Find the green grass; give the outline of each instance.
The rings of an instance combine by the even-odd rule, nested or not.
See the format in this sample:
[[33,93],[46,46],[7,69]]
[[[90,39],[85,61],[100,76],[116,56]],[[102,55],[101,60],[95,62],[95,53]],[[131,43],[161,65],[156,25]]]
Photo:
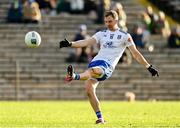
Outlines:
[[103,101],[102,104],[103,113],[107,124],[103,125],[95,125],[94,123],[96,119],[95,115],[91,108],[89,103],[86,101],[51,101],[47,102],[43,101],[19,102],[12,102],[0,101],[0,128],[7,127],[22,127],[27,128],[31,127],[36,128],[44,127],[46,128],[50,127],[67,128],[110,128],[133,127],[150,127],[148,128],[157,127],[180,127],[180,102],[136,102],[132,103],[124,102]]

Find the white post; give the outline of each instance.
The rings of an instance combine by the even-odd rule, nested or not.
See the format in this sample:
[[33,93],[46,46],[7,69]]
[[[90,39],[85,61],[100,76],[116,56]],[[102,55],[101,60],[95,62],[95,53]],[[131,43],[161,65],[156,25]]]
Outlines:
[[19,96],[19,88],[20,80],[20,76],[19,72],[20,72],[19,68],[20,64],[19,66],[19,62],[17,59],[15,63],[16,63],[16,78],[15,91],[15,98],[18,102],[19,98],[18,94]]

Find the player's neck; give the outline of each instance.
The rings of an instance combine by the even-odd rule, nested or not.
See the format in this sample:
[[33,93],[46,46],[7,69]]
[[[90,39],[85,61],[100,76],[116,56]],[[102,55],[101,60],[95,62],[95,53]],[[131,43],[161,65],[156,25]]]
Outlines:
[[119,27],[118,26],[114,26],[114,27],[110,29],[109,27],[110,32],[111,31],[115,31],[119,29]]

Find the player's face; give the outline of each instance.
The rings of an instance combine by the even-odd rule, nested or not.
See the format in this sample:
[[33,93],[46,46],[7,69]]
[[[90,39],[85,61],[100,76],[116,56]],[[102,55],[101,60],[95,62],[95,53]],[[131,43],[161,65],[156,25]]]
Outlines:
[[110,30],[114,30],[117,23],[117,20],[113,19],[113,17],[112,16],[108,16],[104,18],[105,23],[106,27]]

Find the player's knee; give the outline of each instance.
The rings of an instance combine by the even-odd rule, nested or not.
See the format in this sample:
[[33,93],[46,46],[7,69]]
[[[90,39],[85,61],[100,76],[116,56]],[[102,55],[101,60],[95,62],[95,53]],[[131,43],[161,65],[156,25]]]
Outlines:
[[90,96],[94,95],[96,87],[92,86],[94,85],[92,84],[87,83],[85,87],[86,93],[88,97],[92,97]]
[[93,91],[94,89],[92,85],[88,84],[87,84],[85,88],[87,95],[90,95]]
[[92,77],[94,78],[98,78],[102,76],[103,74],[103,73],[102,69],[98,68],[91,68],[90,71]]

